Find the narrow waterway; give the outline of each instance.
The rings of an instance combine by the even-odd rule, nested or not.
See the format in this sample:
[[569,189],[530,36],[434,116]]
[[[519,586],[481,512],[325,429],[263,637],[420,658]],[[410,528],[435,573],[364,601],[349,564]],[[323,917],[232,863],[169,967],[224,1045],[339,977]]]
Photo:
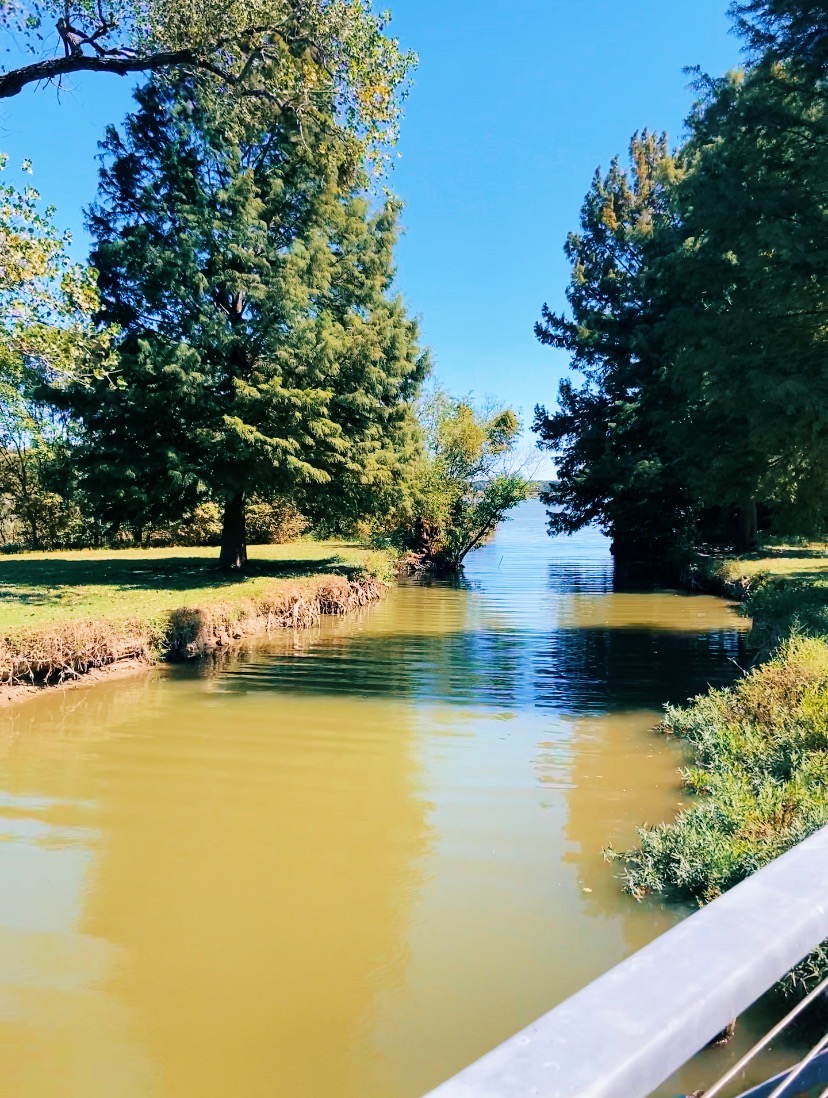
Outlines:
[[721,599],[617,585],[606,541],[595,533],[554,541],[545,535],[543,509],[532,501],[469,563],[464,585],[405,583],[363,616],[257,644],[217,666],[165,668],[128,680],[44,696],[0,715],[0,1094],[23,1098],[414,1098],[667,928],[677,915],[625,898],[601,848],[631,842],[636,824],[671,818],[681,797],[676,748],[650,732],[662,706],[733,678],[743,624]]

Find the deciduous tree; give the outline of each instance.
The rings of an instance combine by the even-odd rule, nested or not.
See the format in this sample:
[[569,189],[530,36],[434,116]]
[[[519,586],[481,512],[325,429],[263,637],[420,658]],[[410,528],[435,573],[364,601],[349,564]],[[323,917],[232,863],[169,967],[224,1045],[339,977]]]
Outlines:
[[[34,548],[53,543],[76,513],[70,501],[55,490],[54,475],[66,448],[68,425],[46,399],[46,389],[61,390],[74,379],[105,370],[110,359],[110,331],[92,324],[98,301],[94,271],[71,262],[66,253],[67,236],[56,228],[53,209],[43,206],[36,188],[0,182],[0,489],[5,511],[20,526],[22,539]],[[0,170],[6,169],[6,159],[0,156]]]
[[[356,138],[374,148],[393,140],[399,118],[400,94],[414,58],[385,33],[389,15],[374,15],[370,0],[5,0],[0,11],[0,26],[17,49],[21,41],[40,57],[37,61],[0,73],[0,98],[14,96],[31,83],[60,80],[67,75],[83,71],[120,74],[139,72],[160,74],[197,73],[210,78],[219,97],[229,95],[236,112],[245,102],[260,101],[303,120],[329,120],[332,99],[338,124],[347,128]],[[51,46],[57,56],[41,57]]]
[[395,534],[405,547],[420,553],[430,565],[443,572],[458,572],[468,554],[486,541],[510,510],[529,496],[531,488],[515,452],[520,432],[520,421],[509,407],[477,406],[469,399],[456,399],[437,389],[421,404],[420,417],[425,436],[425,450],[411,469],[407,506]]

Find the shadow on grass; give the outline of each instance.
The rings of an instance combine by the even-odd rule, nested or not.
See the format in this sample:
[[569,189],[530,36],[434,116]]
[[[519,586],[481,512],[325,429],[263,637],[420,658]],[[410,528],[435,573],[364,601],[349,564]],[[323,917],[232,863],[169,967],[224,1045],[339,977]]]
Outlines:
[[811,560],[824,557],[828,563],[828,551],[811,547],[797,548],[793,547],[777,548],[770,546],[751,553],[741,554],[735,559],[741,560],[758,561],[764,560],[809,559]]
[[813,585],[822,586],[828,585],[828,568],[815,570],[797,569],[787,572],[778,574],[778,579],[800,583],[804,586],[809,586]]
[[221,569],[215,560],[173,555],[162,560],[122,559],[75,560],[57,557],[47,560],[30,560],[0,561],[0,598],[37,605],[55,601],[50,588],[109,586],[125,590],[171,590],[230,589],[252,578],[266,577],[295,579],[322,573],[351,575],[359,569],[345,564],[339,556],[314,559],[252,560],[242,573],[229,573]]

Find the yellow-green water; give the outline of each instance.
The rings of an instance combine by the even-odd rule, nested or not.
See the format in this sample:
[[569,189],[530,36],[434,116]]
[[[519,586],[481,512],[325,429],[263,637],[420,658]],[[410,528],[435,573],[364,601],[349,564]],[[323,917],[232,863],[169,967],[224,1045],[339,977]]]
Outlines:
[[668,927],[675,915],[625,898],[601,847],[629,842],[638,823],[670,818],[681,798],[675,749],[649,732],[662,705],[732,678],[741,625],[732,608],[714,598],[616,589],[606,543],[596,534],[555,542],[545,536],[541,505],[530,502],[469,565],[466,585],[406,584],[360,618],[331,622],[317,632],[279,635],[215,666],[162,669],[128,680],[44,696],[0,713],[0,1095],[29,1098],[415,1098]]

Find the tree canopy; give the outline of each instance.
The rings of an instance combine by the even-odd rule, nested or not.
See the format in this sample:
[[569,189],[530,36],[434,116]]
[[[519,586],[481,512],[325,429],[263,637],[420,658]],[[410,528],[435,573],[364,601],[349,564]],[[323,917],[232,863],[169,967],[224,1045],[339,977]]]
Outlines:
[[424,450],[410,467],[406,498],[393,536],[407,549],[415,551],[428,566],[447,572],[458,571],[469,553],[483,544],[516,505],[530,496],[531,486],[515,453],[522,425],[511,407],[477,404],[469,398],[454,398],[438,388],[423,400],[419,417],[424,429]]
[[[230,94],[236,112],[245,101],[264,101],[274,108],[308,121],[336,121],[368,146],[376,149],[396,138],[401,98],[414,57],[386,34],[387,14],[375,15],[370,0],[95,0],[6,0],[0,12],[0,30],[38,54],[41,59],[0,73],[0,98],[16,95],[29,84],[55,80],[82,71],[121,74],[138,72],[163,74],[198,73],[211,78],[218,92]],[[42,58],[43,51],[52,48],[57,56]]]
[[665,139],[634,137],[628,173],[614,163],[607,175],[597,174],[582,209],[581,232],[570,236],[566,250],[572,266],[568,315],[545,309],[536,333],[542,342],[565,349],[584,382],[562,381],[557,411],[537,408],[535,425],[541,444],[557,455],[559,477],[548,496],[551,530],[568,531],[597,520],[613,539],[616,551],[658,556],[681,544],[711,538],[748,547],[755,541],[759,515],[791,535],[823,531],[828,520],[828,358],[828,258],[825,227],[828,216],[828,104],[823,81],[811,71],[819,42],[820,6],[760,0],[737,5],[739,20],[757,54],[750,67],[717,80],[697,73],[698,100],[690,116],[686,141],[671,154]]
[[579,385],[567,377],[560,383],[558,408],[551,412],[539,405],[534,422],[542,446],[558,457],[558,478],[546,495],[551,533],[572,532],[595,521],[612,538],[616,554],[653,556],[684,536],[694,519],[694,504],[679,472],[678,455],[664,424],[673,411],[663,375],[663,356],[657,326],[658,315],[647,273],[655,254],[674,230],[670,195],[678,172],[664,135],[645,133],[633,136],[627,170],[616,159],[605,174],[596,172],[582,207],[580,232],[570,234],[564,249],[573,269],[567,295],[571,315],[557,314],[546,305],[535,333],[542,343],[569,351],[572,368],[583,376]]
[[692,117],[690,138],[682,152],[683,173],[673,199],[681,227],[679,243],[657,272],[665,358],[678,399],[675,427],[697,497],[708,505],[733,506],[757,499],[769,502],[790,532],[817,531],[828,515],[828,375],[826,369],[828,302],[828,240],[824,231],[828,212],[828,102],[812,96],[786,66],[763,66],[712,84]]
[[823,72],[828,68],[828,4],[823,0],[735,0],[730,9],[738,31],[743,35],[756,61],[787,61],[814,71]]
[[[57,229],[52,208],[43,206],[38,192],[31,184],[21,188],[4,181],[0,185],[0,521],[22,524],[27,540],[34,547],[53,542],[72,511],[71,503],[50,489],[58,455],[65,439],[67,426],[46,398],[46,389],[62,390],[72,379],[103,371],[111,364],[111,334],[105,326],[97,330],[92,320],[99,303],[93,271],[70,260],[66,251],[68,237]],[[6,168],[6,160],[0,156],[0,172]]]
[[390,199],[373,213],[357,182],[341,184],[341,153],[310,147],[278,113],[228,130],[199,96],[197,79],[183,78],[175,84],[153,80],[138,92],[138,108],[121,131],[109,130],[98,201],[90,215],[102,302],[101,316],[118,327],[119,371],[72,386],[67,396],[87,439],[83,463],[113,526],[175,515],[209,495],[224,503],[223,561],[231,567],[245,563],[244,500],[250,492],[288,496],[306,512],[351,518],[381,505],[400,479],[401,464],[416,445],[411,406],[428,363],[417,347],[417,329],[391,288],[398,204]]

